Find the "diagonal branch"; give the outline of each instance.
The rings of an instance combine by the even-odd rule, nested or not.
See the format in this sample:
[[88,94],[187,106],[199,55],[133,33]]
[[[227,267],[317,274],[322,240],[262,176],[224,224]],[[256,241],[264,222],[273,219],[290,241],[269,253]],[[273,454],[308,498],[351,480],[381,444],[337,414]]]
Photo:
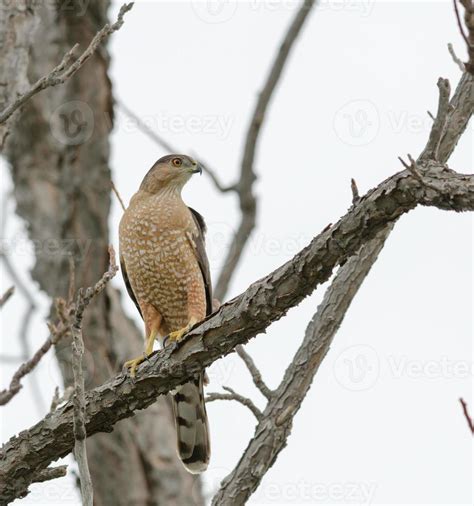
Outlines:
[[[242,344],[263,331],[328,279],[336,266],[344,263],[364,245],[401,216],[419,205],[458,211],[474,210],[474,176],[459,174],[438,163],[423,162],[423,178],[431,185],[422,184],[407,170],[395,174],[370,191],[335,224],[315,237],[310,244],[289,261],[248,288],[243,294],[222,306],[219,311],[191,329],[183,341],[151,356],[148,362],[139,367],[135,381],[122,373],[86,394],[86,428],[88,437],[100,431],[110,431],[118,420],[132,416],[136,410],[145,408],[154,402],[156,398],[183,383],[219,358],[230,353],[237,345]],[[28,430],[22,432],[5,444],[0,452],[0,502],[14,496],[16,479],[26,479],[33,472],[46,467],[54,460],[69,453],[74,443],[72,405],[68,403]]]
[[248,129],[241,166],[240,179],[237,185],[241,215],[241,220],[232,241],[214,290],[215,297],[223,301],[228,290],[231,278],[239,262],[250,235],[255,227],[257,207],[257,201],[253,193],[253,185],[256,178],[254,170],[254,163],[261,127],[265,119],[265,115],[277,84],[280,78],[292,48],[314,4],[314,0],[305,0],[293,20],[283,40],[259,97]]
[[107,24],[96,34],[87,48],[79,57],[75,58],[74,54],[80,45],[76,44],[72,49],[66,53],[62,60],[51,72],[34,83],[29,90],[22,94],[12,103],[0,112],[0,125],[8,120],[17,109],[22,106],[35,95],[44,89],[62,84],[78,71],[94,53],[103,41],[114,32],[120,29],[124,22],[124,15],[134,6],[133,2],[122,5],[116,22],[111,25]]

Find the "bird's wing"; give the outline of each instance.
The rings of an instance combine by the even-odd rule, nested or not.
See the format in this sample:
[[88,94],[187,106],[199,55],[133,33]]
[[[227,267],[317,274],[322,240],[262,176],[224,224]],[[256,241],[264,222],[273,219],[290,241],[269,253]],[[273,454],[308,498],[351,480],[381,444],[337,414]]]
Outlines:
[[200,213],[189,207],[190,211],[198,230],[198,235],[193,237],[193,241],[189,241],[192,247],[200,269],[202,274],[205,287],[206,299],[206,315],[212,314],[212,289],[209,264],[205,248],[205,235],[207,228],[204,219]]
[[139,305],[136,297],[131,286],[127,272],[125,262],[122,256],[120,256],[120,263],[122,275],[128,293],[130,297],[136,306],[143,320],[143,316]]

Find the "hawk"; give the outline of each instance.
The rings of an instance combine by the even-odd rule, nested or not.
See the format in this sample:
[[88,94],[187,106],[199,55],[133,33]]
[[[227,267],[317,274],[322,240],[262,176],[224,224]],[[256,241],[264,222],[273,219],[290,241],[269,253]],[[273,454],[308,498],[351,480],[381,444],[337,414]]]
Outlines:
[[[131,377],[135,376],[137,366],[153,351],[154,340],[159,340],[162,346],[169,340],[178,341],[194,325],[212,312],[212,292],[209,268],[204,239],[206,228],[203,216],[182,201],[181,190],[194,173],[202,173],[202,167],[189,156],[173,154],[160,158],[147,173],[123,215],[119,226],[120,260],[123,278],[128,292],[144,321],[146,338],[145,343],[145,354],[124,364],[130,371]],[[210,455],[209,430],[203,392],[204,372],[191,381],[180,386],[172,394],[177,434],[178,454],[184,465],[192,473],[202,473],[207,467]]]

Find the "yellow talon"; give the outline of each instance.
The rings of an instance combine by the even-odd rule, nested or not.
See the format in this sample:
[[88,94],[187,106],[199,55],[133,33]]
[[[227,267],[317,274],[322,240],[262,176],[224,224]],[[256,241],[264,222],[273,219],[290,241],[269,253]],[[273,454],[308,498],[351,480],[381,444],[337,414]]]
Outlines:
[[153,344],[157,334],[156,331],[152,331],[146,340],[145,352],[142,356],[128,361],[124,363],[124,367],[130,370],[130,374],[133,379],[136,374],[136,370],[138,366],[152,354],[153,350]]
[[195,318],[191,319],[187,326],[182,328],[182,329],[172,332],[167,336],[166,336],[164,341],[164,345],[167,345],[169,341],[174,342],[179,342],[182,338],[197,322]]
[[130,360],[124,363],[124,367],[130,370],[130,374],[133,379],[136,375],[136,369],[146,358],[144,354],[143,356]]

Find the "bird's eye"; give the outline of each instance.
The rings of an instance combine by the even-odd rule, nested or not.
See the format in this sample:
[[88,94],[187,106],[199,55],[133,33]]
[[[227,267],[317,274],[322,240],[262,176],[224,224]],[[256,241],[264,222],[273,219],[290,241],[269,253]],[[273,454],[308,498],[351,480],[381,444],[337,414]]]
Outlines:
[[181,158],[173,158],[172,163],[175,167],[180,167],[182,165],[182,161]]

